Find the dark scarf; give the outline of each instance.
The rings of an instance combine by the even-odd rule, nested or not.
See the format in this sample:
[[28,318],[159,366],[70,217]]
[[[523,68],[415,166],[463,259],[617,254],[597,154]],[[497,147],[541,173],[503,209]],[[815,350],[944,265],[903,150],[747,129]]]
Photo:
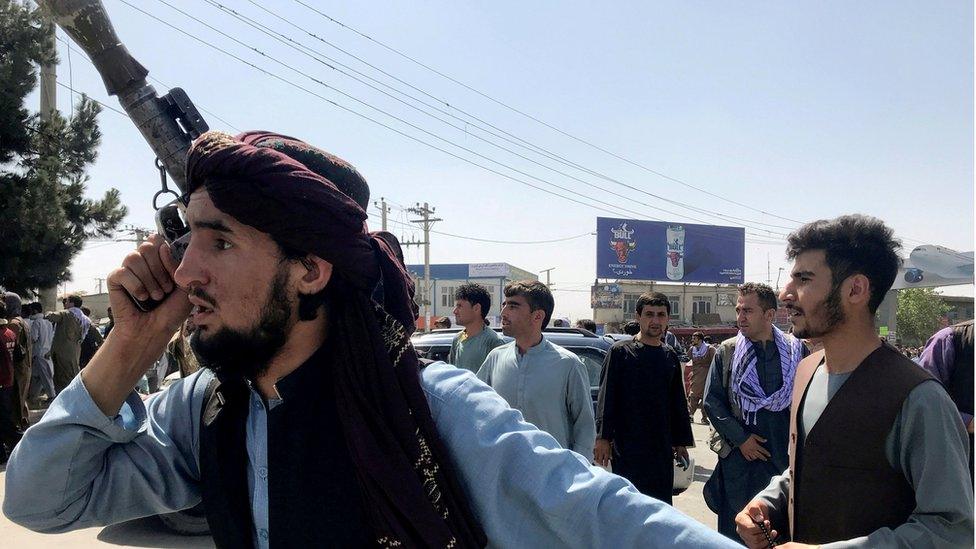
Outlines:
[[334,265],[333,283],[343,291],[333,291],[328,310],[336,396],[346,442],[357,471],[371,527],[379,546],[426,547],[483,547],[487,541],[468,505],[446,451],[439,438],[420,381],[418,360],[409,340],[415,325],[414,288],[403,264],[398,240],[387,232],[367,233],[365,224],[368,187],[356,170],[340,159],[293,138],[265,132],[250,132],[234,137],[218,132],[207,132],[194,143],[187,160],[188,194],[204,185],[216,207],[241,222],[271,235],[279,244],[318,256]]

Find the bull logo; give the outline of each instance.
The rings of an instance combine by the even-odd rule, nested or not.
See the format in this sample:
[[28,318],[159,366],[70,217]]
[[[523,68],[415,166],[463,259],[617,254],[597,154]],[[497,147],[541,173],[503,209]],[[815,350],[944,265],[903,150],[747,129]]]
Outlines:
[[634,230],[628,228],[627,223],[623,223],[618,229],[610,228],[613,236],[609,243],[610,247],[616,254],[619,263],[626,263],[629,255],[636,247],[637,243],[632,237]]

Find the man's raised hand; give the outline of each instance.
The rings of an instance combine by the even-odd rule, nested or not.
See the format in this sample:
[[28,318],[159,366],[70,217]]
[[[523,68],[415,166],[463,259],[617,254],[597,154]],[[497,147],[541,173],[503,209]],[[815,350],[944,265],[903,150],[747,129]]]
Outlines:
[[[154,235],[140,245],[136,251],[126,256],[121,267],[111,272],[107,279],[110,302],[115,322],[113,329],[101,347],[80,375],[86,389],[95,403],[107,417],[115,416],[139,379],[162,354],[168,341],[188,316],[191,308],[186,291],[178,287],[173,278],[177,265],[171,256],[169,247],[160,236]],[[147,312],[141,311],[132,300],[155,298],[163,300],[157,308]]]
[[[169,246],[160,235],[152,235],[133,252],[127,255],[119,268],[111,272],[107,279],[110,303],[112,307],[115,325],[111,334],[118,334],[117,338],[140,338],[152,333],[163,331],[172,334],[188,316],[191,307],[185,290],[178,287],[172,277],[178,265],[172,257]],[[142,312],[131,299],[143,301],[151,299],[163,302],[150,312]]]

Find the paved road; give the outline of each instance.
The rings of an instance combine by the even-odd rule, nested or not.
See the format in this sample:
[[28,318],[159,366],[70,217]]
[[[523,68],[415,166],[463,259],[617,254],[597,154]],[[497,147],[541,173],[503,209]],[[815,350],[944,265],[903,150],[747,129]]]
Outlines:
[[[0,546],[19,549],[48,548],[68,549],[113,546],[157,548],[209,548],[214,546],[212,540],[207,536],[188,537],[169,534],[155,517],[140,519],[107,527],[95,527],[62,534],[37,534],[12,523],[0,514]],[[708,510],[702,498],[702,488],[716,462],[716,456],[708,450],[706,444],[708,428],[700,425],[693,426],[697,446],[689,451],[696,461],[695,480],[690,489],[674,499],[675,507],[711,528],[716,528],[715,515]],[[0,466],[0,502],[4,496],[5,467]]]

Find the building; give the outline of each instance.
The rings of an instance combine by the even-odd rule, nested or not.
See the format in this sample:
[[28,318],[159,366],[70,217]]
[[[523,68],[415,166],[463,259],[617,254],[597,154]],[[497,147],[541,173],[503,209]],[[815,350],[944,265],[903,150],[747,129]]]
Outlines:
[[974,297],[940,295],[941,300],[949,309],[946,315],[947,326],[973,319],[974,317]]
[[[428,314],[432,318],[449,317],[454,324],[454,293],[460,285],[470,282],[477,283],[485,287],[492,296],[492,305],[487,318],[493,327],[500,325],[500,312],[504,288],[509,282],[520,280],[539,280],[537,275],[506,263],[477,263],[473,264],[430,264],[430,287],[428,292],[424,293],[424,264],[406,266],[417,287],[417,302],[420,307],[421,317],[424,315],[423,306],[425,296],[430,296],[430,310]],[[425,328],[424,319],[420,317],[417,328]]]
[[671,325],[675,327],[688,326],[721,326],[734,325],[736,316],[735,309],[737,294],[737,284],[682,284],[636,281],[618,281],[614,283],[595,284],[591,290],[591,303],[594,321],[608,332],[618,331],[618,326],[635,319],[636,303],[641,294],[651,292],[660,292],[668,296],[671,306]]

